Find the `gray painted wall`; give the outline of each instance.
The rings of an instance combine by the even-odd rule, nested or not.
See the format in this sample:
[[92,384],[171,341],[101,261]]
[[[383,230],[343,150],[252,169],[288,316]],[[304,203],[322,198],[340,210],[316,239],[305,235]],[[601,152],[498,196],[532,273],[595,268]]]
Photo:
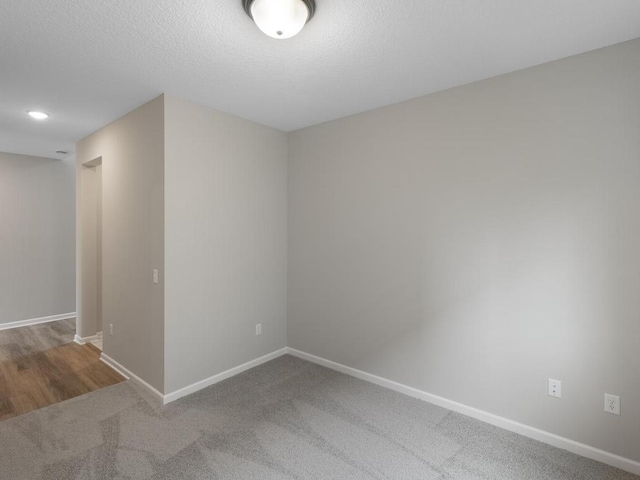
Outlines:
[[0,153],[0,324],[75,312],[75,238],[74,157],[61,160],[4,153]]
[[[98,324],[97,307],[97,241],[95,237],[96,201],[91,200],[92,191],[96,191],[89,177],[95,170],[81,165],[102,156],[102,320],[104,327],[104,353],[162,392],[164,388],[164,192],[164,100],[161,96],[133,111],[97,132],[77,143],[78,177],[78,194],[79,316],[79,335],[86,336],[94,334]],[[153,284],[152,269],[160,270],[160,284]],[[109,335],[109,324],[114,324],[114,336]]]
[[[165,176],[166,220],[165,227],[166,249],[165,324],[165,392],[171,392],[286,346],[287,182],[287,137],[284,133],[186,101],[165,95]],[[255,325],[262,323],[262,336],[255,336]]]
[[[639,461],[640,458],[640,177],[640,39],[291,133],[289,139],[289,346]],[[603,413],[604,392],[622,395],[622,417]],[[547,377],[563,380],[563,399],[554,399],[546,395]]]

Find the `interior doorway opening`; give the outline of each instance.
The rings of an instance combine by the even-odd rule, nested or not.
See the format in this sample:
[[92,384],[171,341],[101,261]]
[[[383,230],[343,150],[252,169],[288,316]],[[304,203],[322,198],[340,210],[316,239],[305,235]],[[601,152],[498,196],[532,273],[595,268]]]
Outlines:
[[85,292],[78,313],[77,327],[79,340],[83,343],[91,343],[101,350],[103,349],[103,314],[102,294],[103,290],[102,280],[103,274],[103,234],[102,230],[103,222],[102,167],[102,156],[83,164],[80,171],[82,188],[81,195],[81,202],[90,208],[83,209],[82,227],[83,233],[80,253],[82,269],[79,273],[84,285]]

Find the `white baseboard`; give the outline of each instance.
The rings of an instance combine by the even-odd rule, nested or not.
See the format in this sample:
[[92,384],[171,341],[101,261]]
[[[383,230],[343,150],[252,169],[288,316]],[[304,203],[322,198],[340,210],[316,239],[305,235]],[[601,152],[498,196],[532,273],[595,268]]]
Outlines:
[[152,386],[116,361],[103,353],[101,355],[100,360],[128,379],[135,380],[147,389],[164,404],[169,403],[191,394],[255,367],[286,354],[288,349],[283,348],[258,358],[236,367],[197,382],[168,394],[164,395]]
[[640,462],[619,456],[515,421],[426,392],[359,370],[288,347],[286,347],[175,391],[164,395],[146,382],[103,353],[100,359],[127,378],[134,379],[145,387],[161,401],[166,404],[210,386],[274,359],[283,355],[288,354],[375,384],[482,421],[501,428],[542,442],[635,474],[640,476]]
[[175,391],[164,396],[164,403],[166,404],[210,386],[255,367],[281,356],[287,353],[287,348],[282,348],[271,353],[225,371]]
[[319,357],[288,347],[287,353],[294,356],[340,372],[381,386],[482,421],[501,428],[539,441],[629,472],[640,475],[640,462],[616,455],[560,436],[523,424],[441,397],[362,371]]
[[74,342],[82,345],[83,344],[90,343],[94,341],[100,340],[102,337],[102,332],[98,332],[96,335],[85,337],[80,337],[76,334],[74,337]]
[[76,312],[61,314],[38,318],[24,320],[12,322],[4,323],[0,323],[0,330],[3,330],[27,326],[45,323],[56,321],[63,320],[71,318],[76,317]]
[[103,352],[100,357],[100,360],[129,380],[130,379],[134,380],[143,386],[147,389],[156,397],[162,402],[164,403],[164,395],[161,393],[148,383],[107,355]]

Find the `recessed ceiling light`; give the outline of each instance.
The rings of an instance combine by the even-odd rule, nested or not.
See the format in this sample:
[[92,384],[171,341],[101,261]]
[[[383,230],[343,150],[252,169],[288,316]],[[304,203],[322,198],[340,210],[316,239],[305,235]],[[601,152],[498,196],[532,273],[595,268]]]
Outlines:
[[27,111],[28,115],[37,120],[44,120],[50,117],[48,114],[40,111]]
[[278,39],[286,39],[292,37],[301,31],[307,22],[313,17],[315,10],[315,0],[243,0],[243,5],[246,12],[254,21],[260,30],[268,36]]

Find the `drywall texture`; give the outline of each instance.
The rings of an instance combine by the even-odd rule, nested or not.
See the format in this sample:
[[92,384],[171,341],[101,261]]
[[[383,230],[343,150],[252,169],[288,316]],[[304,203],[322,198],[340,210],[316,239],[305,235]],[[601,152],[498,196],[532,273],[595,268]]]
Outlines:
[[0,153],[0,324],[75,312],[75,222],[74,175],[75,161],[72,157],[64,160]]
[[[105,353],[160,391],[164,385],[164,292],[162,283],[164,266],[164,97],[159,97],[77,143],[78,182],[79,310],[79,323],[83,329],[80,335],[87,336],[96,332],[98,318],[97,273],[98,269],[97,254],[99,243],[96,237],[97,206],[95,181],[86,181],[88,175],[96,176],[95,170],[82,165],[101,157],[102,181],[102,318],[105,328],[103,343]],[[160,270],[160,284],[153,284],[152,269]],[[114,336],[109,335],[109,323],[114,325]]]
[[[165,392],[171,392],[286,346],[287,166],[287,137],[284,133],[186,101],[165,95],[165,214],[166,269],[165,304]],[[262,335],[255,336],[255,324],[262,324]]]
[[[640,39],[292,133],[289,145],[289,289],[288,332],[289,346],[639,461],[640,455],[640,189]],[[603,413],[604,392],[622,396],[622,417]],[[546,395],[547,377],[563,380],[563,399]]]
[[[241,0],[117,0],[3,0],[0,4],[2,107],[0,111],[0,143],[10,150],[37,155],[71,147],[71,142],[108,123],[147,99],[150,92],[164,91],[281,129],[292,130],[410,98],[634,38],[640,37],[640,2],[636,0],[404,0],[319,0],[314,17],[294,39],[277,43],[263,34],[242,8]],[[47,125],[46,137],[25,118],[24,110],[41,99],[54,112],[63,112]],[[33,80],[42,76],[46,70],[46,83]]]

